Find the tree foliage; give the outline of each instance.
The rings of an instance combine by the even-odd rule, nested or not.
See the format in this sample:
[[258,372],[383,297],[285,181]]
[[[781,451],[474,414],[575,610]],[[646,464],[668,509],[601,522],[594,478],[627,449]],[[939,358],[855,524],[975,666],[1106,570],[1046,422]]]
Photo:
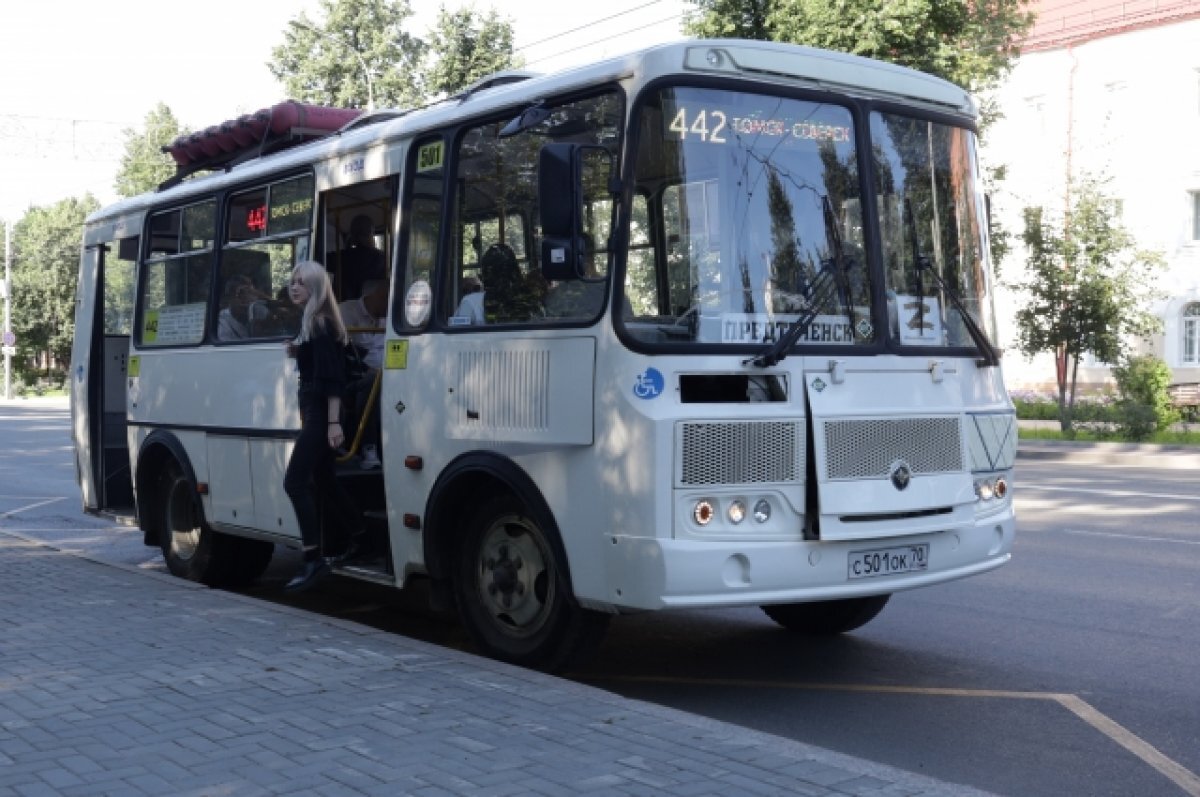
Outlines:
[[436,24],[429,34],[429,48],[423,81],[426,94],[434,96],[453,94],[489,74],[520,65],[513,53],[513,32],[511,22],[501,17],[494,8],[482,15],[469,5],[450,12],[443,4],[440,9]]
[[760,39],[807,45],[885,60],[943,77],[974,92],[994,86],[1010,70],[1020,40],[1031,24],[1034,16],[1027,9],[1030,0],[896,0],[887,3],[865,0],[691,0],[699,11],[685,26],[691,35]]
[[283,30],[284,42],[273,49],[268,69],[282,83],[289,97],[303,102],[344,107],[366,108],[372,99],[376,107],[407,107],[419,103],[422,96],[417,75],[426,47],[425,42],[405,31],[405,23],[414,14],[408,0],[320,0],[315,21],[302,12]]
[[187,132],[186,128],[182,128],[168,106],[160,102],[146,116],[143,130],[126,129],[122,132],[125,139],[124,150],[115,180],[114,187],[120,197],[131,197],[152,190],[175,173],[174,160],[161,149],[180,135]]
[[471,6],[451,12],[442,5],[436,24],[423,39],[405,30],[413,13],[409,0],[320,0],[317,21],[302,13],[284,30],[284,43],[274,48],[268,68],[283,84],[288,95],[297,100],[325,105],[365,108],[372,99],[375,107],[413,107],[442,95],[451,94],[483,76],[515,65],[512,24],[493,10],[481,14]]
[[1016,313],[1019,349],[1028,356],[1044,353],[1054,353],[1062,430],[1070,432],[1080,358],[1089,352],[1102,362],[1117,363],[1127,354],[1131,340],[1149,335],[1159,327],[1159,320],[1148,310],[1150,301],[1160,296],[1154,288],[1154,276],[1164,265],[1162,254],[1137,249],[1132,234],[1121,224],[1115,201],[1104,194],[1100,183],[1085,178],[1072,190],[1073,202],[1066,219],[1052,220],[1041,207],[1026,208],[1023,239],[1029,255],[1025,280],[1014,285],[1027,296],[1027,303]]
[[83,226],[86,216],[100,207],[98,201],[89,194],[81,198],[70,198],[49,206],[31,208],[14,227],[12,281],[12,327],[17,339],[19,369],[27,370],[34,361],[63,365],[69,362],[74,330],[74,302]]

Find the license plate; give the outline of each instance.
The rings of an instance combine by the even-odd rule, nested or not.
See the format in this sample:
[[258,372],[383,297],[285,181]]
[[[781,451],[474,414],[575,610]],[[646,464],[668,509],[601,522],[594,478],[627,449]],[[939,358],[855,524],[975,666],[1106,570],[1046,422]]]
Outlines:
[[927,570],[929,558],[929,544],[918,544],[850,552],[848,563],[848,580],[852,580]]

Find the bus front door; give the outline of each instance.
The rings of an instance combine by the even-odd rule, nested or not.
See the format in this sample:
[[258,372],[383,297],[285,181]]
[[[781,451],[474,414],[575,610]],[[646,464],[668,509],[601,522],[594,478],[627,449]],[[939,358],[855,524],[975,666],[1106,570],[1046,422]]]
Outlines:
[[135,237],[108,244],[89,245],[83,252],[76,296],[76,324],[70,371],[70,400],[72,431],[83,509],[87,511],[132,509],[134,503],[126,431],[126,381],[132,311],[133,264],[139,240]]

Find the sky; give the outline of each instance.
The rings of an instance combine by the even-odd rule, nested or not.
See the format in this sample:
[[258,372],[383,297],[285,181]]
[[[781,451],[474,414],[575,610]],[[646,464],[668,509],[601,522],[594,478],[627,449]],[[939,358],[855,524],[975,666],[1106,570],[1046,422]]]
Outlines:
[[[156,0],[37,0],[8,4],[0,21],[0,219],[15,221],[29,209],[90,192],[105,204],[117,199],[113,188],[126,130],[142,131],[146,115],[159,101],[166,104],[182,124],[197,130],[287,99],[266,66],[272,48],[283,42],[283,27],[303,11],[311,19],[318,18],[318,0],[202,0],[196,4]],[[617,0],[610,4],[567,5],[563,0],[475,0],[474,7],[482,13],[494,6],[513,22],[515,46],[529,69],[547,72],[679,38],[686,0]],[[450,9],[470,4],[453,0],[409,0],[415,13],[407,29],[423,38],[443,1]]]

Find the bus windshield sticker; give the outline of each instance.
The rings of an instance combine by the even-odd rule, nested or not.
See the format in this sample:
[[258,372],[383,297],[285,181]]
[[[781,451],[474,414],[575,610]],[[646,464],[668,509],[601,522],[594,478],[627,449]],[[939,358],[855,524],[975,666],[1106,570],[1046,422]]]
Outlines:
[[412,328],[422,328],[429,319],[432,303],[432,292],[429,283],[423,280],[418,280],[409,287],[405,299],[404,313],[407,325]]
[[899,326],[899,336],[902,344],[915,345],[940,346],[945,344],[943,333],[939,300],[935,297],[897,294]]
[[143,342],[161,345],[167,345],[197,342],[202,338],[206,303],[195,303],[163,307],[156,311],[146,311],[143,329]]
[[662,393],[665,383],[662,373],[655,368],[651,367],[636,377],[634,382],[633,391],[634,395],[641,399],[654,399]]
[[[721,315],[721,342],[744,344],[771,344],[787,332],[799,316],[791,314],[778,314],[774,315],[760,314],[728,313]],[[796,342],[827,343],[850,345],[855,341],[853,329],[845,316],[831,315],[822,315],[816,317],[806,332]]]
[[440,140],[421,146],[418,151],[417,162],[417,171],[420,172],[432,171],[441,168],[443,164],[443,144]]

